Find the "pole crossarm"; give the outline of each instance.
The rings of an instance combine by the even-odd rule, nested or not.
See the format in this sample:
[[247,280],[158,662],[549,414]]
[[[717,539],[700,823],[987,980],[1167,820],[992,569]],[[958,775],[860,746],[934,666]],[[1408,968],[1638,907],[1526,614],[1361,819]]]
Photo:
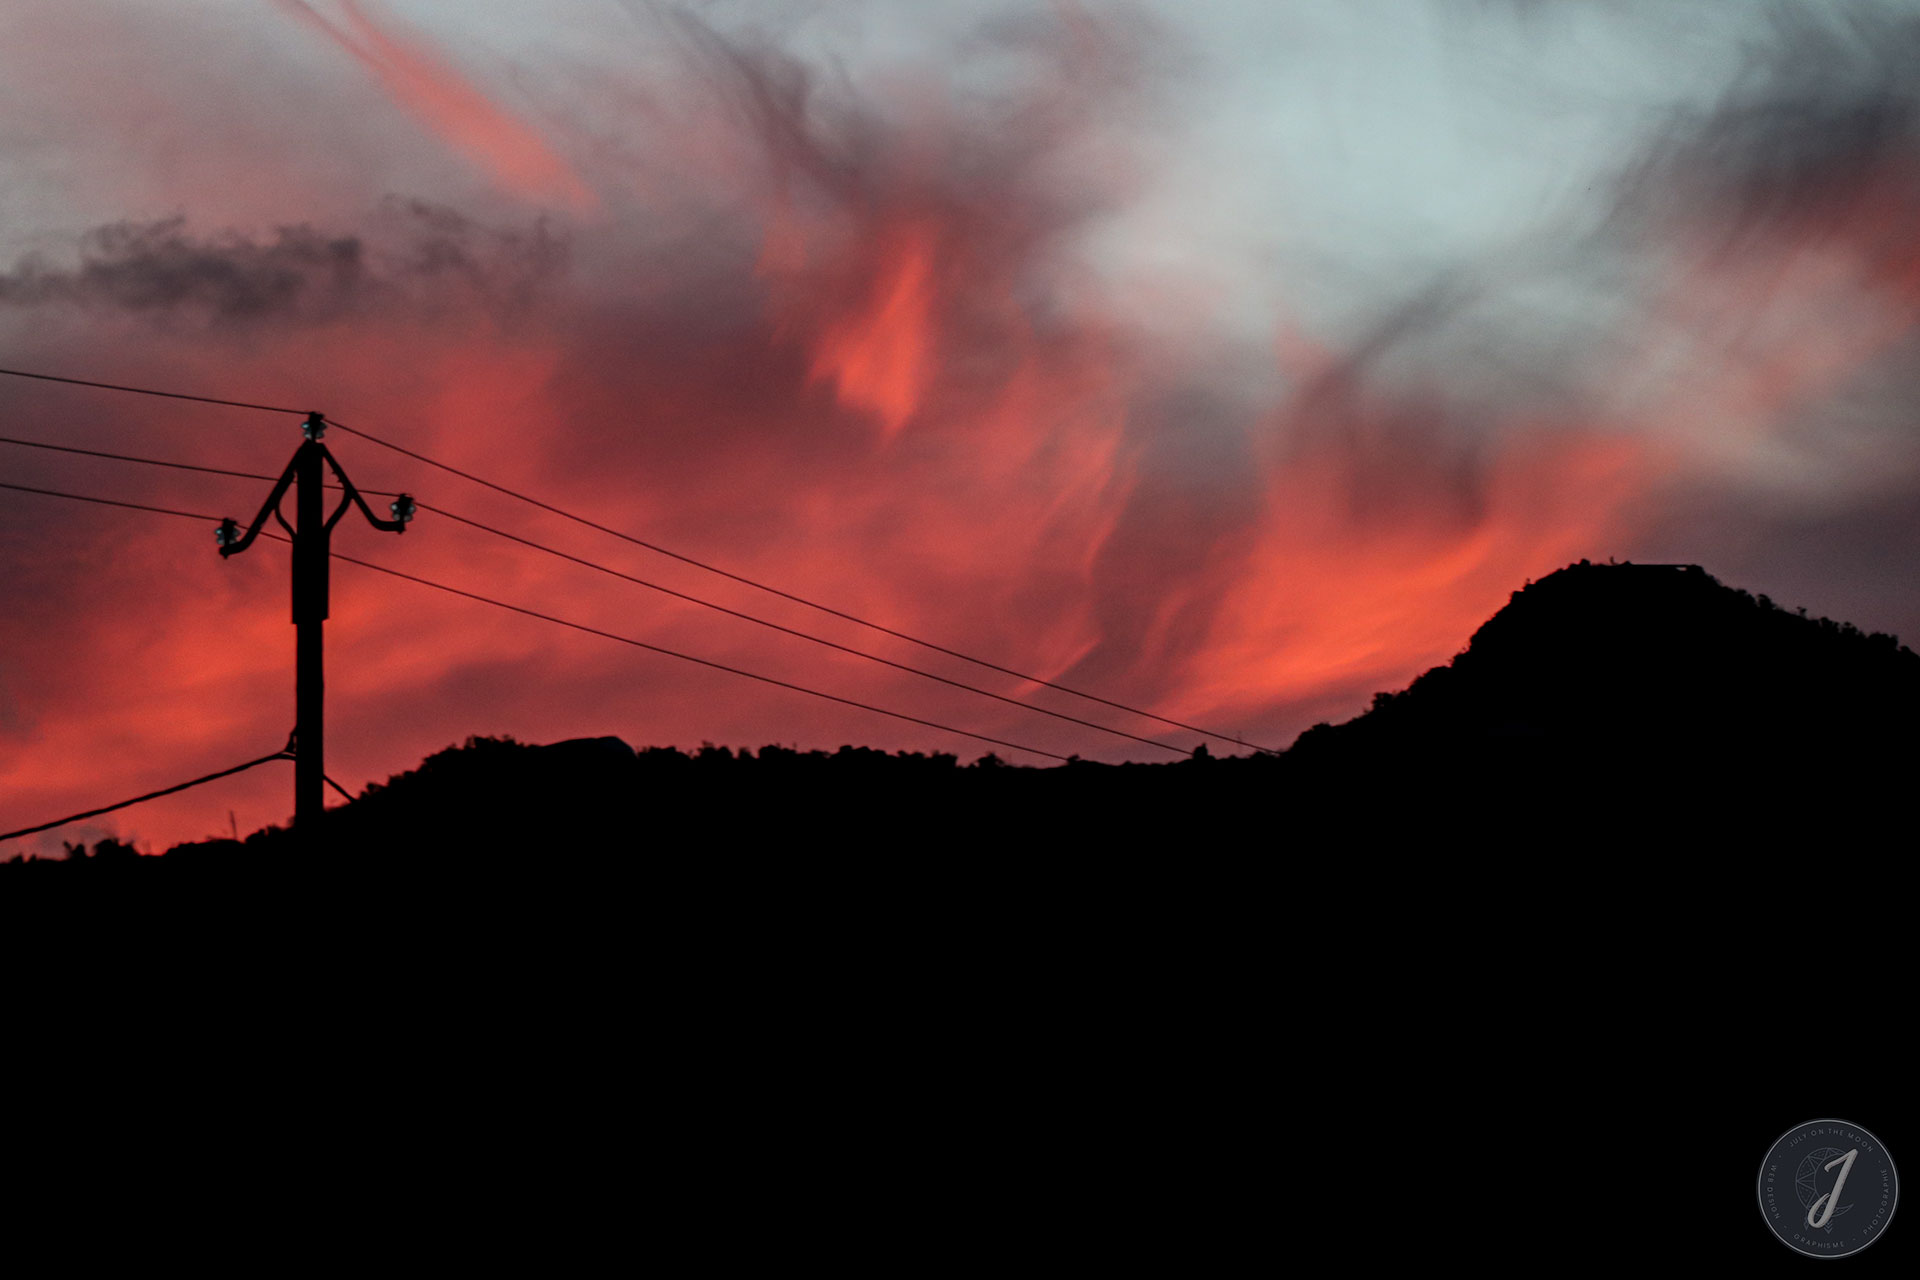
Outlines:
[[326,523],[325,528],[329,533],[344,514],[349,504],[357,505],[368,522],[377,530],[404,533],[415,505],[409,494],[399,493],[394,506],[408,512],[404,517],[393,519],[383,519],[375,515],[333,455],[324,445],[318,445],[321,455],[339,482],[345,494],[339,507]]
[[[375,514],[334,456],[323,444],[311,441],[301,447],[316,449],[339,482],[344,495],[339,506],[324,524],[322,532],[329,535],[350,506],[357,506],[369,524],[377,530],[404,533],[416,505],[409,494],[400,493],[392,507],[407,512],[401,518],[385,519]],[[300,455],[298,451],[243,534],[237,532],[237,521],[223,520],[220,553],[223,558],[245,551],[257,537],[269,516],[275,518],[291,536],[298,536],[279,508],[285,494],[297,479]]]
[[275,516],[290,535],[294,532],[278,509],[285,494],[296,478],[298,453],[295,460],[290,462],[279,478],[262,507],[242,535],[236,532],[236,523],[230,519],[223,519],[219,533],[219,553],[223,559],[246,550],[257,537],[269,515]]

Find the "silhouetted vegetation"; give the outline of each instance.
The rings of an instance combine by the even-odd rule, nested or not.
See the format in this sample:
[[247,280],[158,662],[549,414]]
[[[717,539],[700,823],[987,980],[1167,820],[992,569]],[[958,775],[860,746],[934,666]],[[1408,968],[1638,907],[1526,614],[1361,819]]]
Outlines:
[[209,885],[290,875],[306,893],[347,886],[454,895],[505,886],[592,890],[748,865],[819,877],[834,858],[888,867],[948,865],[947,858],[1082,861],[1145,853],[1171,858],[1279,851],[1323,856],[1330,847],[1462,838],[1597,844],[1631,831],[1716,833],[1853,820],[1891,804],[1895,778],[1915,762],[1911,727],[1920,708],[1920,658],[1892,637],[1797,613],[1721,584],[1696,566],[1595,565],[1581,562],[1520,590],[1449,665],[1432,669],[1349,723],[1312,728],[1282,757],[1194,755],[1170,764],[1015,766],[989,754],[965,766],[952,754],[890,753],[848,746],[835,751],[632,748],[615,737],[538,746],[479,736],[329,811],[317,848],[282,828],[179,846],[151,859],[111,840],[63,860],[14,860],[6,880],[180,880]]

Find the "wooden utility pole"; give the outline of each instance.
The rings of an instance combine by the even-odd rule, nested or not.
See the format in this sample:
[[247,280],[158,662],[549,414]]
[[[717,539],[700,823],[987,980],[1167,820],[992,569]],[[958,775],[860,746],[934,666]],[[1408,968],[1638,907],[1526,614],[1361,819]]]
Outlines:
[[[270,514],[287,530],[292,542],[292,620],[296,628],[295,831],[311,842],[317,835],[325,787],[324,624],[329,612],[330,536],[349,506],[356,505],[374,528],[401,534],[416,512],[412,498],[404,493],[388,506],[392,519],[377,518],[322,441],[326,426],[324,414],[309,413],[302,427],[306,438],[243,535],[233,519],[223,520],[215,536],[223,559],[250,547]],[[344,495],[333,515],[324,517],[324,471],[332,470]],[[296,489],[296,522],[289,526],[279,508],[289,487]]]

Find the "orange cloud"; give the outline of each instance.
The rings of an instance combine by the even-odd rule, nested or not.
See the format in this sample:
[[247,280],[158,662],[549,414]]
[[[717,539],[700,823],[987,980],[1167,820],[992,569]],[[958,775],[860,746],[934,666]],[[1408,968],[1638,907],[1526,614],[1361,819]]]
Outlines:
[[573,209],[590,209],[596,202],[587,185],[535,130],[502,108],[450,63],[419,40],[405,38],[376,24],[355,0],[338,0],[344,23],[332,22],[304,0],[279,0],[291,13],[341,46],[372,72],[394,101],[418,117],[450,145],[481,165],[502,185],[519,194],[559,202]]

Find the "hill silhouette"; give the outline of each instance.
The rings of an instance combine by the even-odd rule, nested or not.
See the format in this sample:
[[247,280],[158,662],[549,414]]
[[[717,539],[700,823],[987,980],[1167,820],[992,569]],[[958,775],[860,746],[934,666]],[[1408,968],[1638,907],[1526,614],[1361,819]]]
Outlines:
[[1829,769],[1837,765],[1870,766],[1901,748],[1920,708],[1920,658],[1893,636],[1778,608],[1767,598],[1727,587],[1696,565],[1591,564],[1583,561],[1528,585],[1478,631],[1452,663],[1429,670],[1402,692],[1377,694],[1370,712],[1341,726],[1316,725],[1288,752],[1296,763],[1368,759],[1378,764],[1439,752],[1454,760],[1517,759],[1694,767],[1716,773],[1732,765]]
[[844,747],[836,751],[633,748],[612,736],[540,746],[477,736],[327,812],[319,849],[280,829],[178,846],[154,860],[109,841],[67,860],[14,861],[6,879],[173,877],[216,881],[293,873],[308,891],[371,876],[390,886],[448,878],[578,883],[666,875],[720,858],[804,861],[825,850],[901,864],[916,856],[1109,855],[1121,851],[1181,852],[1416,837],[1439,827],[1503,825],[1510,840],[1532,830],[1590,844],[1649,820],[1721,831],[1830,816],[1843,790],[1848,813],[1865,814],[1893,804],[1892,783],[1915,762],[1913,727],[1920,719],[1920,658],[1893,637],[1783,609],[1691,566],[1582,563],[1528,584],[1474,634],[1461,654],[1342,725],[1315,725],[1281,756],[1209,757],[1164,764],[1011,766],[990,755],[964,766],[956,757]]
[[[911,753],[643,748],[605,737],[542,746],[474,737],[330,810],[319,850],[276,828],[145,857],[109,841],[73,859],[0,864],[0,906],[37,926],[76,1021],[148,1027],[104,1061],[120,1072],[162,1044],[247,1097],[250,1118],[317,1106],[318,1147],[355,1131],[353,1173],[421,1181],[377,1136],[405,1132],[442,1181],[488,1181],[624,1223],[626,1182],[603,1174],[605,1149],[662,1173],[668,1215],[727,1213],[710,1238],[736,1230],[739,1203],[793,1203],[805,1230],[859,1234],[874,1215],[926,1240],[1047,1228],[1139,1251],[1159,1224],[1184,1264],[1218,1217],[1265,1222],[1271,1186],[1243,1168],[1286,1147],[1278,1107],[1358,1123],[1364,1161],[1485,1104],[1529,1108],[1585,1151],[1680,1102],[1690,1130],[1739,1157],[1725,1184],[1747,1195],[1751,1120],[1775,1099],[1780,1010],[1822,1009],[1781,994],[1818,928],[1790,908],[1817,885],[1852,912],[1874,912],[1886,828],[1903,821],[1920,659],[1893,639],[1777,608],[1692,568],[1580,564],[1525,586],[1454,657],[1345,724],[1312,728],[1284,755],[1036,768]],[[1848,941],[1872,968],[1884,963],[1879,936]],[[199,1003],[212,1015],[183,1030],[180,1009]],[[1781,1125],[1827,1109],[1824,1091]]]

